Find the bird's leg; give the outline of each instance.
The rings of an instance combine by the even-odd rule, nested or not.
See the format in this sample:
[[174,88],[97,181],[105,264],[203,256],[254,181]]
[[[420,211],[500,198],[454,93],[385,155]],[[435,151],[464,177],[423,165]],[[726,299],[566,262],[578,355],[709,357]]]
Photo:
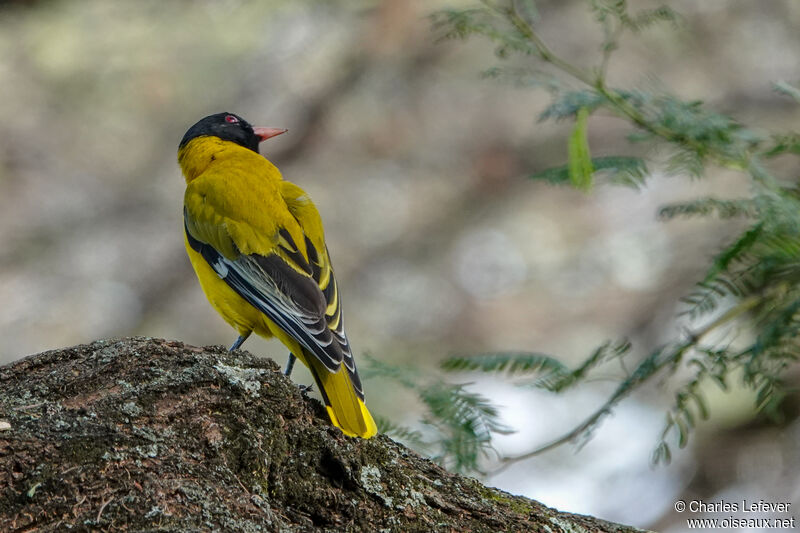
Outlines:
[[284,375],[288,377],[291,375],[296,360],[296,356],[290,352],[289,354],[287,363],[286,368],[284,371]]
[[[289,377],[293,369],[296,360],[296,356],[290,352],[289,355],[286,368],[284,371],[285,376]],[[313,385],[298,385],[298,386],[302,393],[307,393],[313,391]]]
[[240,335],[233,344],[228,351],[232,352],[240,347],[243,343],[248,338],[250,334],[249,333],[245,335]]

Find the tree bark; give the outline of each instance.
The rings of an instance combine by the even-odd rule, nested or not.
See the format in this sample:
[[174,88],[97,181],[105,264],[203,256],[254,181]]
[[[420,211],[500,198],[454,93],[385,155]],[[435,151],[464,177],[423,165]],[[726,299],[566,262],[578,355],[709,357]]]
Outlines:
[[229,353],[221,346],[198,348],[178,342],[144,338],[102,341],[34,355],[0,369],[0,531],[551,531],[639,531],[590,517],[561,513],[533,501],[481,485],[477,480],[450,473],[383,435],[369,440],[349,438],[330,425],[320,403],[304,396],[296,385],[283,376],[274,362],[240,351]]

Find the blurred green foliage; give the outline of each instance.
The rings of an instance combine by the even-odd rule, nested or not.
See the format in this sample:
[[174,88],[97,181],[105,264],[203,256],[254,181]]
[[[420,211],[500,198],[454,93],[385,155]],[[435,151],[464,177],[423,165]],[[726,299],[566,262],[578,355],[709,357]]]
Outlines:
[[[501,459],[505,464],[527,458],[567,442],[585,442],[607,413],[634,390],[658,376],[680,380],[652,461],[669,462],[674,444],[684,448],[697,422],[710,416],[700,385],[711,381],[726,390],[735,378],[756,392],[757,407],[771,419],[780,421],[781,403],[787,392],[786,373],[798,358],[797,335],[800,331],[800,200],[793,175],[781,175],[770,163],[780,156],[800,156],[800,135],[796,132],[766,132],[753,129],[694,100],[688,102],[664,89],[612,87],[607,78],[608,67],[623,34],[639,32],[657,23],[680,24],[681,17],[667,6],[634,12],[625,0],[586,0],[603,36],[594,68],[582,68],[552,51],[537,32],[541,21],[534,0],[485,0],[477,7],[439,12],[433,16],[434,27],[443,37],[463,39],[477,35],[490,39],[501,63],[516,58],[522,65],[492,67],[485,75],[528,87],[546,89],[553,100],[539,120],[573,120],[575,125],[567,141],[567,164],[531,173],[530,177],[589,191],[595,182],[640,187],[649,176],[648,167],[660,168],[671,174],[703,179],[710,165],[743,172],[750,180],[749,196],[731,199],[704,197],[662,207],[658,214],[665,220],[681,217],[715,217],[741,220],[743,230],[715,254],[706,273],[683,300],[686,323],[683,334],[639,357],[627,341],[603,344],[573,371],[565,367],[558,358],[536,353],[504,353],[451,357],[442,364],[443,370],[501,373],[519,382],[558,392],[584,382],[594,368],[613,359],[634,363],[608,399],[572,431],[526,454]],[[437,392],[413,379],[405,384],[419,393],[430,413],[424,424],[439,428],[438,457],[461,470],[479,470],[478,457],[491,450],[491,433],[500,430],[497,413],[486,399],[473,395],[466,400],[462,386],[435,385]],[[592,115],[603,112],[629,123],[628,141],[641,152],[661,155],[644,158],[625,155],[592,159],[587,138]],[[744,345],[721,340],[732,329],[748,329],[753,333]],[[784,81],[775,82],[775,90],[800,103],[800,89]],[[384,426],[393,434],[420,437],[398,426]],[[390,376],[386,368],[375,373]]]
[[511,430],[500,423],[497,409],[484,397],[467,389],[461,384],[450,384],[412,368],[398,366],[367,356],[366,367],[361,371],[365,379],[376,377],[389,378],[417,395],[426,409],[421,422],[425,432],[414,430],[381,417],[376,419],[380,432],[389,434],[408,443],[444,465],[457,471],[478,471],[481,458],[486,456],[491,448],[491,434],[507,433]]

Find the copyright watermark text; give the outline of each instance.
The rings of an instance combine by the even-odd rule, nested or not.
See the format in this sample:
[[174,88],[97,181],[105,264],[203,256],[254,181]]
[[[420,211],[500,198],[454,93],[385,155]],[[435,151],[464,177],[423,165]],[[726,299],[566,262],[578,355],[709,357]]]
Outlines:
[[792,503],[785,501],[746,500],[734,501],[721,500],[710,502],[699,500],[677,500],[674,505],[675,511],[679,513],[700,514],[722,514],[728,516],[701,518],[687,518],[687,528],[692,529],[716,529],[761,528],[792,529],[797,528],[794,515],[788,516],[791,511]]

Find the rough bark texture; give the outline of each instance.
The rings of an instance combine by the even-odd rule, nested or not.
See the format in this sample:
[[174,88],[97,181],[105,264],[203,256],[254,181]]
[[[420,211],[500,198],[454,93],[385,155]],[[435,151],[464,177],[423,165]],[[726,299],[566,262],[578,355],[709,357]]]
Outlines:
[[347,438],[329,424],[320,403],[305,397],[294,383],[283,377],[275,363],[240,350],[230,355],[223,347],[200,348],[158,339],[132,338],[99,342],[35,355],[0,369],[0,531],[319,531],[630,531],[634,530],[588,517],[561,513],[538,503],[481,485],[478,481],[450,473],[385,436],[364,440]]

